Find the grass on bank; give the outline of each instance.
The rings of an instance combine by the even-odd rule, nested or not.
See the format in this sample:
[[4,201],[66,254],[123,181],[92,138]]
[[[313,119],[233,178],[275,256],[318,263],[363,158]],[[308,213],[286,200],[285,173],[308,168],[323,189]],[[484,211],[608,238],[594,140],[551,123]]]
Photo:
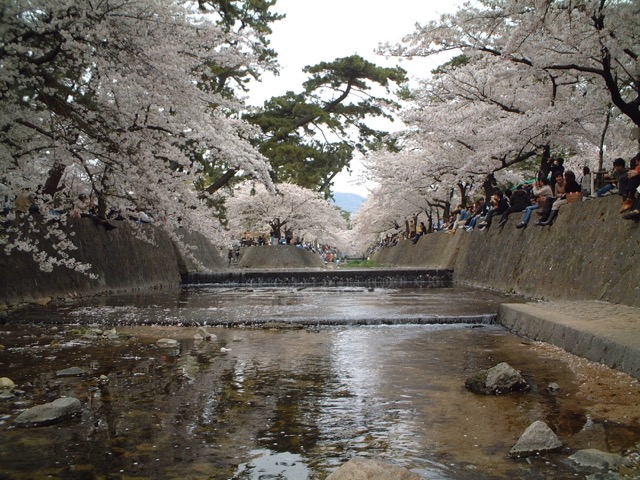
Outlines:
[[384,266],[372,260],[368,259],[352,259],[354,260],[349,260],[341,262],[337,265],[340,268],[383,268]]

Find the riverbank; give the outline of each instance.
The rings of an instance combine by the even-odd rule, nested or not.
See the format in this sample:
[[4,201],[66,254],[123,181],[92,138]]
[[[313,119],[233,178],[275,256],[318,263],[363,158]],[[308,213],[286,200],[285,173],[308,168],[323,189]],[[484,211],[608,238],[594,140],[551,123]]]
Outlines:
[[409,241],[401,241],[398,245],[378,251],[371,258],[381,265],[449,269],[454,271],[454,282],[502,291],[541,300],[595,300],[640,307],[640,224],[623,220],[618,212],[620,205],[617,195],[563,206],[553,227],[540,227],[533,225],[534,217],[528,228],[519,230],[514,227],[520,220],[520,214],[513,214],[504,229],[493,225],[490,230],[466,232],[460,229],[455,235],[437,233],[424,236],[415,245]]
[[[178,286],[182,275],[188,272],[224,269],[222,260],[217,250],[206,237],[198,233],[180,229],[168,231],[152,225],[112,222],[117,228],[108,231],[89,218],[68,219],[68,225],[64,230],[75,248],[69,253],[80,262],[92,265],[89,272],[94,277],[62,267],[56,267],[50,272],[41,271],[29,252],[15,250],[9,255],[0,255],[0,270],[2,277],[0,284],[0,305],[10,306],[22,303],[44,302],[52,298],[64,298],[127,291],[140,291]],[[51,245],[59,240],[47,234],[47,224],[36,224],[36,234],[32,236],[42,250],[51,252]]]
[[515,213],[503,229],[494,226],[487,231],[458,232],[454,235],[438,233],[422,237],[417,244],[405,241],[376,253],[372,258],[380,264],[406,267],[445,268],[453,270],[454,283],[482,287],[523,296],[536,301],[526,304],[502,304],[496,321],[516,334],[555,345],[569,352],[640,378],[640,256],[640,225],[622,220],[618,214],[619,200],[615,196],[564,206],[556,223],[551,227],[530,226],[523,230],[514,229],[520,215]]

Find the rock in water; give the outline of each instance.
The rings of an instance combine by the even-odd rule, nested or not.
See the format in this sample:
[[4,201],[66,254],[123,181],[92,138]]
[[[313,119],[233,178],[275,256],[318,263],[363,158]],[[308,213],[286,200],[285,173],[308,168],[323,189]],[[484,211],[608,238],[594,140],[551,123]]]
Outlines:
[[487,370],[482,370],[465,382],[465,387],[470,390],[478,393],[489,394],[498,394],[507,392],[527,390],[529,386],[519,371],[515,369],[505,362],[503,362]]
[[579,450],[568,458],[572,460],[577,464],[584,467],[596,468],[602,470],[617,470],[623,465],[628,465],[632,462],[621,455],[605,452],[595,449],[586,449],[584,450]]
[[19,426],[24,427],[46,425],[54,423],[75,415],[81,411],[81,403],[78,399],[71,397],[63,397],[56,400],[50,403],[36,406],[24,411],[15,419],[15,423]]
[[10,378],[6,377],[0,377],[0,400],[11,400],[15,398],[13,391],[15,388],[15,384]]
[[384,462],[375,460],[358,458],[353,458],[329,475],[325,480],[424,480],[421,476],[412,472],[405,468],[388,464]]
[[217,338],[215,334],[210,333],[207,329],[203,327],[199,327],[196,332],[194,336],[195,339],[200,340],[211,340]]
[[549,384],[547,388],[547,391],[554,395],[559,393],[560,391],[560,387],[557,383],[553,382]]
[[155,343],[160,347],[166,347],[171,348],[179,346],[179,342],[177,340],[169,338],[161,338]]
[[553,431],[543,421],[536,421],[528,427],[510,451],[510,456],[529,456],[539,453],[557,451],[562,447],[562,443]]
[[1,377],[0,380],[0,392],[10,392],[15,388],[15,384],[10,378],[6,377]]
[[56,371],[56,375],[59,377],[77,376],[81,376],[85,374],[86,372],[83,368],[77,367],[71,367],[69,368]]

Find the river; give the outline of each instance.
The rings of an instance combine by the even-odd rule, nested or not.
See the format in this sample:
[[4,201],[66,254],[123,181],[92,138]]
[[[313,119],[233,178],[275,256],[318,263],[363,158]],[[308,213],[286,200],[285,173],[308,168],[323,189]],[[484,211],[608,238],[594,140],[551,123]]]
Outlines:
[[[443,289],[285,288],[202,287],[135,295],[112,295],[11,311],[0,326],[0,376],[10,377],[23,393],[14,400],[0,402],[0,479],[324,479],[333,469],[356,455],[404,466],[429,479],[583,478],[591,471],[575,466],[567,457],[580,448],[595,448],[620,454],[636,448],[640,439],[639,382],[623,374],[576,357],[551,346],[522,339],[489,322],[501,301],[521,301],[490,292],[460,287]],[[466,391],[464,381],[479,370],[505,361],[521,371],[532,387],[528,392],[489,397]],[[74,396],[83,402],[82,416],[49,426],[17,429],[11,421],[21,410],[62,396]],[[508,452],[522,433],[534,420],[544,420],[565,443],[562,452],[525,459],[510,458]],[[194,336],[202,325],[215,337],[205,341]],[[84,373],[74,376],[61,376],[60,370],[78,366]],[[161,347],[156,342],[163,337],[179,341],[174,347]],[[561,386],[557,394],[546,390],[551,381]]]

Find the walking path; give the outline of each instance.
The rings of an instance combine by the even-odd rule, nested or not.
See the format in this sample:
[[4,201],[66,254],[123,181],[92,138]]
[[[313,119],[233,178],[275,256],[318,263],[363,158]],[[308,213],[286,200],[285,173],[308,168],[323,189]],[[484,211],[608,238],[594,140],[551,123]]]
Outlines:
[[514,333],[536,340],[556,345],[571,353],[606,365],[629,374],[640,380],[640,309],[627,306],[594,301],[558,301],[520,304],[501,304],[498,315],[498,322]]

